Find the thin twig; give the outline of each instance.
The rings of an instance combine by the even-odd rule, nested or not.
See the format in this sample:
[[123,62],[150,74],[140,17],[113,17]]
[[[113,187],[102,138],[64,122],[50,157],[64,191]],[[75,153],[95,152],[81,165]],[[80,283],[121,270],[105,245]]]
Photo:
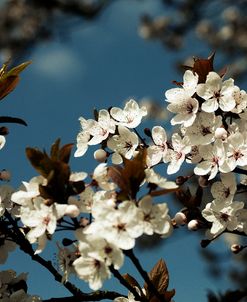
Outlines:
[[112,274],[113,274],[115,278],[119,280],[119,282],[131,292],[134,296],[137,301],[140,301],[147,302],[146,299],[142,298],[136,290],[136,289],[129,284],[123,277],[119,272],[118,270],[114,269],[114,267],[112,266],[110,266],[110,270]]

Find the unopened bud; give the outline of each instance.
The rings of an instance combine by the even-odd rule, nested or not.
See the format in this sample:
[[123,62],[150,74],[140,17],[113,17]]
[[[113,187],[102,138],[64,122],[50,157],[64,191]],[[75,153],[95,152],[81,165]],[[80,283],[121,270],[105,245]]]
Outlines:
[[211,242],[211,240],[207,239],[203,239],[205,240],[201,240],[201,246],[202,248],[206,248]]
[[76,205],[68,205],[65,212],[65,215],[68,215],[73,218],[77,217],[80,213],[80,211]]
[[175,215],[174,219],[177,225],[182,225],[186,224],[187,220],[186,215],[182,212],[177,212]]
[[217,128],[215,131],[215,138],[218,139],[226,139],[227,137],[227,132],[224,128],[220,127],[221,128]]
[[0,127],[0,135],[3,135],[4,136],[9,134],[9,131],[7,127]]
[[202,176],[199,176],[198,181],[199,186],[203,188],[208,186],[209,185],[208,176],[206,175]]
[[194,231],[198,230],[199,228],[199,221],[194,219],[190,221],[189,221],[188,225],[187,225],[189,230]]
[[75,241],[68,238],[64,238],[62,241],[63,246],[68,246],[74,243]]
[[103,149],[99,149],[94,152],[94,157],[96,161],[97,159],[97,161],[102,163],[103,161],[104,163],[107,157],[107,155],[106,151],[103,150]]
[[243,246],[238,244],[233,244],[231,247],[231,251],[236,254],[238,254],[243,248]]
[[0,172],[0,180],[5,181],[9,181],[11,179],[11,175],[10,172],[4,169],[1,171]]
[[152,134],[150,129],[149,128],[145,128],[144,131],[145,135],[149,137],[152,137]]
[[179,176],[175,179],[177,180],[175,181],[177,185],[181,185],[185,183],[190,177],[191,176]]

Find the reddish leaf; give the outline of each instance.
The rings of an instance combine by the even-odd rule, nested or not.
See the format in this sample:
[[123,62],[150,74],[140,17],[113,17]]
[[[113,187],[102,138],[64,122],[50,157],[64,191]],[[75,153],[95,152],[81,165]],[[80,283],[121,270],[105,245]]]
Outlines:
[[57,160],[58,158],[59,147],[60,143],[60,139],[58,139],[55,141],[56,142],[52,144],[50,151],[50,156],[52,160]]
[[108,175],[112,178],[113,182],[117,184],[121,191],[121,195],[129,196],[134,199],[136,195],[139,190],[140,185],[146,176],[144,171],[146,167],[146,150],[140,150],[138,155],[132,160],[127,159],[123,158],[123,167],[115,166],[108,168]]
[[68,163],[70,158],[71,152],[72,149],[74,144],[72,143],[68,144],[67,144],[62,147],[59,151],[59,160],[65,163]]
[[[174,289],[170,291],[166,291],[163,295],[164,297],[164,301],[170,302],[173,297],[175,294],[175,289]],[[155,296],[153,296],[150,301],[151,302],[160,302],[160,300]]]
[[123,192],[127,192],[128,190],[128,184],[123,177],[123,168],[119,166],[110,166],[112,167],[108,167],[108,175],[112,180]]
[[125,274],[121,276],[131,285],[131,287],[135,288],[135,287],[139,288],[139,289],[142,294],[142,290],[141,287],[137,281],[134,277],[128,274]]
[[199,77],[198,83],[205,83],[207,76],[210,71],[214,71],[213,64],[215,53],[214,53],[211,55],[206,59],[202,59],[198,58],[194,60],[194,64],[192,68],[193,72],[197,73]]
[[84,190],[84,182],[73,182],[69,181],[70,173],[70,168],[68,162],[72,146],[72,144],[68,144],[60,148],[59,145],[60,141],[59,139],[52,145],[50,153],[50,158],[47,153],[34,148],[26,148],[26,154],[32,165],[41,175],[47,179],[47,186],[40,186],[40,193],[43,198],[50,199],[59,203],[66,203],[69,196],[74,195]]
[[25,69],[31,62],[29,61],[27,62],[25,62],[13,68],[9,71],[7,71],[8,67],[8,65],[7,63],[3,65],[3,66],[0,70],[0,99],[2,99],[6,96],[12,91],[14,90],[14,89],[17,85],[19,81],[19,73]]
[[165,263],[163,259],[160,259],[155,265],[149,274],[150,279],[153,284],[157,289],[160,294],[164,294],[165,293],[169,283],[169,275],[168,270]]

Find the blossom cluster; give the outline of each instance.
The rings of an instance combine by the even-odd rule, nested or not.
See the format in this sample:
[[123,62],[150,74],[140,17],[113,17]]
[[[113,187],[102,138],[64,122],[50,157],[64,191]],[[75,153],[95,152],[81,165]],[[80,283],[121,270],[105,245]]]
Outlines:
[[[143,234],[152,235],[156,233],[163,237],[169,236],[172,231],[172,225],[168,210],[167,203],[155,203],[152,196],[148,194],[141,198],[130,196],[119,197],[117,185],[109,175],[107,163],[100,163],[95,169],[92,175],[91,180],[79,194],[69,196],[67,200],[59,201],[53,201],[44,197],[39,188],[48,186],[49,180],[42,176],[34,177],[28,182],[23,182],[22,187],[11,195],[8,200],[11,206],[7,207],[2,201],[1,206],[1,215],[4,215],[5,209],[22,222],[23,231],[27,240],[32,244],[37,243],[35,254],[43,251],[47,242],[59,227],[63,227],[67,222],[68,218],[77,219],[78,223],[75,233],[77,243],[70,248],[59,248],[59,261],[64,272],[64,283],[71,273],[75,273],[82,279],[88,282],[93,291],[100,288],[104,279],[109,278],[111,274],[111,267],[117,270],[124,264],[124,250],[132,249],[135,245],[135,240]],[[88,145],[101,143],[107,139],[107,147],[112,150],[112,162],[120,164],[126,159],[133,158],[134,152],[139,153],[140,144],[137,134],[129,130],[140,124],[142,118],[146,113],[145,108],[140,108],[136,101],[130,100],[123,109],[113,107],[110,114],[105,110],[99,110],[98,121],[80,119],[83,126],[82,131],[78,136],[78,143],[75,156],[82,155],[86,150]],[[163,189],[172,190],[178,187],[174,182],[166,180],[149,167],[144,164],[142,184],[152,184]],[[70,173],[69,181],[73,182],[85,180],[87,173]],[[86,145],[81,143],[81,137],[87,137]],[[6,247],[6,243],[1,246]]]
[[[247,166],[246,114],[247,112],[247,96],[246,92],[235,85],[233,79],[224,79],[224,75],[220,75],[214,71],[207,72],[205,81],[202,81],[197,73],[192,70],[187,70],[184,75],[183,82],[180,87],[171,89],[166,92],[166,101],[169,102],[168,110],[175,114],[171,121],[172,125],[180,125],[180,134],[176,133],[172,135],[172,151],[167,151],[165,156],[170,152],[180,149],[180,153],[176,153],[177,168],[185,158],[188,163],[196,165],[194,168],[194,175],[202,176],[212,183],[211,190],[214,199],[202,210],[202,215],[207,221],[211,223],[211,228],[208,234],[210,238],[218,235],[226,229],[229,231],[239,231],[247,234],[246,229],[247,224],[246,215],[246,211],[244,202],[236,201],[234,196],[237,194],[236,175],[240,168],[244,174]],[[176,168],[171,171],[168,166],[167,174],[177,172]],[[216,180],[220,172],[221,181]],[[180,137],[175,141],[173,137]]]
[[[63,272],[62,282],[67,282],[71,274],[75,274],[81,279],[87,282],[93,291],[101,288],[105,279],[110,278],[112,273],[121,268],[124,262],[124,255],[135,247],[136,239],[144,234],[149,235],[158,234],[162,239],[170,236],[174,228],[187,223],[189,229],[194,230],[203,226],[209,239],[213,240],[225,231],[247,235],[247,211],[244,201],[234,199],[236,195],[246,191],[246,179],[242,179],[240,185],[238,174],[247,174],[247,137],[246,133],[247,107],[247,93],[235,85],[233,79],[224,79],[225,75],[216,73],[211,66],[211,59],[199,62],[206,65],[200,69],[197,65],[185,71],[182,83],[175,82],[177,87],[167,90],[165,94],[168,110],[175,115],[171,118],[171,125],[176,127],[170,138],[167,130],[160,126],[155,126],[151,129],[145,128],[143,138],[137,128],[147,114],[146,107],[140,107],[135,100],[130,99],[123,108],[113,107],[95,112],[95,119],[79,118],[81,129],[77,137],[75,157],[82,157],[91,145],[100,145],[94,153],[94,158],[99,162],[91,175],[84,172],[71,173],[68,163],[72,146],[68,144],[60,149],[58,140],[52,147],[50,156],[35,149],[27,149],[27,156],[40,175],[24,183],[16,192],[9,186],[0,186],[0,221],[4,221],[8,212],[18,223],[22,234],[30,244],[36,244],[35,254],[41,253],[55,232],[61,230],[73,230],[73,239],[64,238],[62,247],[58,244],[58,258],[60,267]],[[171,219],[166,201],[159,203],[154,198],[172,192],[176,192],[185,207]],[[198,179],[198,192],[209,186],[212,197],[211,203],[203,199],[202,194],[195,199],[182,192],[192,178]],[[6,232],[1,231],[0,262],[4,263],[10,251],[16,247],[8,227]],[[193,171],[191,175],[177,177],[176,182],[166,179],[155,171],[157,165],[163,164],[167,166],[166,174],[170,175],[178,173],[183,163],[187,163]],[[131,292],[128,301],[135,301]],[[119,298],[115,301],[127,301],[128,298]]]

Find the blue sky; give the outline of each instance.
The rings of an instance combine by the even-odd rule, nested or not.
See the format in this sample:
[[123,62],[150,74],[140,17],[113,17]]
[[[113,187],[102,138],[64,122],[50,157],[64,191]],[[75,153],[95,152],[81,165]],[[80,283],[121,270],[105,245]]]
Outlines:
[[[36,46],[28,60],[32,60],[32,65],[23,72],[21,81],[16,90],[1,103],[1,114],[22,117],[28,124],[27,128],[17,125],[11,125],[6,147],[0,153],[2,168],[10,169],[13,176],[12,185],[18,187],[22,180],[28,180],[36,174],[25,158],[25,147],[29,146],[49,149],[51,143],[60,137],[63,143],[75,142],[76,136],[80,128],[78,120],[80,116],[87,118],[92,118],[93,108],[107,108],[111,106],[122,106],[125,100],[131,97],[138,99],[149,96],[153,97],[165,106],[164,97],[164,91],[172,87],[171,81],[175,79],[180,81],[183,76],[176,73],[173,63],[179,54],[166,50],[157,42],[148,42],[141,39],[136,32],[140,15],[145,11],[158,16],[162,10],[159,1],[142,1],[122,0],[114,3],[106,10],[98,20],[92,23],[87,23],[77,20],[75,27],[65,39],[58,38]],[[205,272],[206,266],[198,255],[200,237],[193,233],[178,230],[174,238],[164,240],[164,244],[158,248],[140,250],[136,251],[146,269],[150,270],[159,258],[164,258],[170,272],[170,288],[176,288],[175,301],[206,301],[206,289],[217,290],[226,288],[230,284],[223,278],[217,282],[209,278]],[[45,270],[38,265],[32,263],[28,257],[18,252],[13,252],[10,257],[8,262],[2,269],[13,268],[20,272],[29,270],[29,291],[34,294],[38,294],[45,298],[67,295],[70,294],[56,283]],[[90,149],[84,158],[72,159],[72,170],[77,171],[91,172],[95,164]],[[186,49],[186,54],[207,56],[209,52],[203,45],[197,44],[190,36],[188,43],[192,49]],[[106,288],[124,292],[115,280],[106,283]],[[52,244],[50,244],[43,256],[54,258]],[[135,274],[132,265],[127,261],[122,273],[130,272]],[[214,245],[219,249],[227,249],[220,242]],[[169,121],[161,121],[161,125],[169,128]],[[83,281],[76,283],[84,289]]]

